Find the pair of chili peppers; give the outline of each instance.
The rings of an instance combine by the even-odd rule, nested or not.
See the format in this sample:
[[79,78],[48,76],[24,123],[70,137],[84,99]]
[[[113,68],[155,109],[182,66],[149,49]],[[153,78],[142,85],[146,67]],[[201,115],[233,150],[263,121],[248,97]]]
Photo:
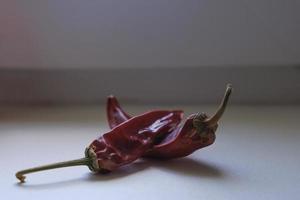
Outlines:
[[220,106],[214,115],[210,117],[203,113],[190,115],[185,121],[182,126],[179,126],[183,116],[183,112],[179,110],[170,111],[162,110],[150,111],[144,114],[132,117],[123,110],[115,97],[112,96],[108,97],[107,106],[107,114],[109,126],[112,130],[104,134],[100,137],[92,142],[85,150],[85,158],[57,163],[23,170],[16,173],[16,177],[23,183],[25,179],[24,174],[45,170],[63,167],[82,165],[87,165],[91,171],[105,173],[112,171],[124,165],[131,163],[141,157],[149,157],[163,159],[172,159],[186,156],[201,148],[211,145],[215,140],[215,132],[218,126],[217,122],[221,117],[226,107],[232,88],[228,83],[226,91]]

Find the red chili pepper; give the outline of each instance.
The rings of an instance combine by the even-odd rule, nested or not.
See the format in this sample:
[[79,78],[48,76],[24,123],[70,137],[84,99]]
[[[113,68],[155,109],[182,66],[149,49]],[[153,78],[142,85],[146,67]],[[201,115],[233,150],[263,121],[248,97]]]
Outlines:
[[132,117],[124,111],[121,107],[118,101],[115,96],[114,98],[112,95],[107,98],[107,105],[106,107],[108,124],[111,129],[126,121]]
[[159,137],[160,134],[172,131],[180,123],[182,116],[182,111],[153,111],[132,118],[116,127],[91,143],[85,152],[85,157],[81,159],[57,163],[20,171],[16,173],[16,177],[22,182],[24,182],[25,178],[24,174],[56,168],[80,165],[87,165],[92,171],[99,172],[106,172],[114,170],[123,165],[131,163],[143,155],[153,144],[155,138]]
[[[175,158],[186,156],[192,153],[198,149],[208,146],[214,143],[215,139],[215,131],[217,130],[218,124],[217,123],[220,118],[225,110],[232,88],[230,84],[228,84],[224,97],[220,106],[216,113],[210,118],[204,113],[200,114],[194,114],[189,116],[185,122],[182,127],[178,127],[171,133],[167,133],[163,135],[168,135],[158,144],[156,144],[143,155],[147,157],[170,159]],[[127,120],[130,119],[130,115],[129,115],[123,111],[115,97],[109,96],[107,104],[107,112],[108,120],[109,124],[112,128],[120,123],[122,123]]]

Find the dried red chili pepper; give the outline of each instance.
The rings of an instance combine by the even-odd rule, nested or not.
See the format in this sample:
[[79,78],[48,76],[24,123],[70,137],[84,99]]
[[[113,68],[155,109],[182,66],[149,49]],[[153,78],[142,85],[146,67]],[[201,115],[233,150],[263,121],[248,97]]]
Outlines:
[[164,132],[168,132],[172,130],[180,123],[182,116],[182,111],[153,111],[132,118],[116,127],[91,143],[85,152],[85,157],[81,159],[57,163],[20,171],[16,173],[16,177],[23,183],[25,179],[24,173],[25,174],[56,168],[83,165],[87,165],[91,171],[100,172],[106,172],[114,170],[123,165],[131,163],[143,155],[153,144],[154,139]]
[[[200,114],[194,114],[189,116],[185,122],[182,127],[177,127],[171,134],[167,133],[165,138],[146,152],[143,156],[157,158],[169,159],[181,157],[186,156],[192,153],[198,149],[208,146],[214,143],[215,139],[215,131],[217,130],[218,124],[217,123],[220,118],[225,110],[232,88],[230,84],[228,84],[224,97],[220,106],[216,113],[210,118],[204,113]],[[112,128],[120,123],[130,119],[130,115],[124,112],[120,106],[116,98],[112,96],[108,98],[107,107],[107,114],[109,123]]]
[[111,129],[112,129],[125,121],[126,121],[132,117],[126,113],[121,107],[118,101],[115,96],[110,95],[107,99],[106,109],[108,124]]

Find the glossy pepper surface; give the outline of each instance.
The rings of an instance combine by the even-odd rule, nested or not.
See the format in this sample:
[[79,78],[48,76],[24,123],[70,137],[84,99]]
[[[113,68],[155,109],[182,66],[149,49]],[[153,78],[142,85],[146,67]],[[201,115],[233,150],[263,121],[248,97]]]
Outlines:
[[198,149],[211,145],[215,140],[215,132],[218,126],[218,122],[224,112],[232,90],[231,85],[228,85],[222,102],[216,113],[211,118],[204,114],[191,114],[180,127],[179,124],[182,118],[182,111],[167,111],[161,110],[153,111],[134,117],[129,116],[120,106],[116,98],[112,97],[108,97],[107,112],[109,126],[113,129],[92,142],[86,149],[84,158],[37,167],[20,171],[16,173],[16,177],[22,182],[24,182],[25,174],[56,168],[82,165],[86,165],[93,171],[106,173],[114,170],[122,166],[130,163],[143,156],[164,159],[168,159],[177,158],[189,155]]
[[96,167],[96,171],[103,169],[111,171],[123,165],[130,163],[134,161],[140,157],[153,146],[155,139],[159,137],[166,132],[172,131],[179,123],[182,117],[182,111],[153,111],[147,113],[140,116],[134,117],[127,121],[115,127],[112,131],[105,134],[98,139],[93,141],[89,147],[89,151],[96,155],[96,164],[100,167]]
[[[177,128],[171,132],[168,132],[163,135],[166,136],[162,139],[146,152],[143,156],[145,157],[149,157],[167,159],[177,158],[186,156],[192,153],[197,150],[210,145],[214,143],[216,137],[215,133],[218,127],[218,122],[224,112],[230,96],[232,89],[231,85],[228,83],[226,91],[220,106],[217,111],[212,117],[208,117],[205,113],[197,114],[193,114],[188,117],[182,126],[175,127]],[[107,111],[108,121],[111,128],[130,119],[130,115],[123,110],[115,97],[110,96],[107,101]]]
[[16,177],[23,183],[25,179],[24,173],[25,174],[56,168],[83,165],[87,165],[93,172],[109,172],[123,165],[133,162],[146,152],[153,144],[155,139],[161,134],[172,131],[180,123],[182,116],[182,111],[152,111],[132,118],[122,123],[92,142],[86,149],[84,158],[80,159],[57,163],[29,169],[20,171],[16,173]]

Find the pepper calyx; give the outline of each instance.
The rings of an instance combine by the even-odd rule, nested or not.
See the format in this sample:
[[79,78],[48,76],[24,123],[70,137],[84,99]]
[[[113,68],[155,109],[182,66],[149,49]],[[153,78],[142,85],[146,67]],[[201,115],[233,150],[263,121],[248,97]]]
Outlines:
[[203,135],[207,132],[205,130],[207,126],[207,123],[206,125],[205,120],[209,117],[204,113],[198,113],[198,115],[197,113],[193,119],[193,126],[196,130],[198,134]]
[[88,165],[87,165],[90,170],[94,172],[96,172],[101,171],[101,167],[100,169],[98,162],[97,161],[97,156],[93,149],[94,148],[88,147],[87,147],[85,151],[85,155],[87,159],[88,157],[90,161]]

